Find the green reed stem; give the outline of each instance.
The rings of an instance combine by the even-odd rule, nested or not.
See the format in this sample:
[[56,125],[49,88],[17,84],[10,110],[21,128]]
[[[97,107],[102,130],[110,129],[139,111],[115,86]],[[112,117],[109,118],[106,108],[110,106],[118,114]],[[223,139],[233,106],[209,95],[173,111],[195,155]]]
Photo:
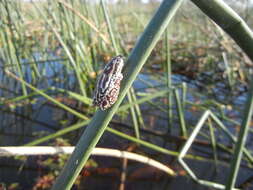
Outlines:
[[62,46],[68,57],[74,69],[79,85],[82,95],[86,96],[86,91],[85,91],[83,83],[81,77],[80,73],[81,73],[80,69],[78,68],[77,64],[74,59],[68,47],[65,43],[63,39],[57,31],[49,21],[46,16],[36,4],[37,3],[33,3],[33,4],[38,11],[41,15],[45,21],[51,29]]
[[[202,116],[199,120],[197,124],[194,128],[192,132],[186,142],[182,148],[178,157],[178,161],[187,172],[194,181],[202,185],[207,186],[213,188],[219,189],[223,189],[226,187],[222,184],[221,184],[214,182],[209,181],[200,179],[195,174],[188,165],[183,159],[186,154],[194,141],[207,120],[208,120],[209,116],[213,117],[212,116],[212,112],[209,110],[208,110],[204,112]],[[234,188],[231,188],[231,190],[233,189],[234,190]]]
[[22,79],[18,77],[12,73],[7,70],[5,70],[6,74],[15,79],[19,81],[23,84],[31,89],[42,96],[54,103],[58,106],[67,111],[71,113],[76,116],[85,120],[88,120],[89,118],[82,114],[61,103],[48,95],[47,94],[42,91],[44,90],[40,90],[31,85]]
[[[233,143],[236,143],[237,140],[235,136],[232,134],[231,133],[228,129],[219,119],[218,117],[211,112],[210,115],[211,117],[215,122],[224,132],[230,139]],[[249,151],[244,147],[243,148],[243,152],[247,158],[251,163],[252,165],[253,163],[253,157]]]
[[186,101],[187,95],[187,85],[184,81],[182,84],[182,105],[183,113],[185,110]]
[[176,101],[177,111],[180,123],[181,130],[181,134],[183,137],[187,137],[188,136],[187,134],[187,130],[185,122],[184,114],[182,106],[182,102],[179,95],[178,89],[175,89],[174,92]]
[[226,31],[243,50],[249,57],[253,62],[253,33],[249,27],[243,19],[231,8],[222,0],[190,0],[197,6],[208,16],[225,31]]
[[[134,106],[131,106],[130,109],[130,111],[133,122],[135,134],[138,139],[140,138],[139,125],[138,120],[137,122],[137,118],[134,108]],[[129,103],[133,102],[131,93],[129,91],[127,94],[128,101]]]
[[243,153],[243,151],[245,148],[245,146],[250,125],[253,111],[253,79],[251,82],[250,90],[248,94],[247,101],[245,104],[245,108],[243,116],[242,115],[243,118],[238,137],[232,161],[230,165],[230,173],[227,182],[226,186],[226,190],[229,190],[233,188],[235,184],[239,169]]
[[222,55],[224,63],[226,69],[226,73],[228,80],[229,86],[232,90],[233,88],[233,73],[229,64],[227,56],[225,52],[222,52]]
[[208,118],[208,126],[211,140],[212,148],[213,148],[213,152],[215,164],[217,166],[218,161],[217,148],[217,144],[215,136],[215,131],[214,127],[210,118]]
[[[61,136],[68,133],[78,129],[86,125],[91,121],[89,120],[85,120],[87,121],[84,121],[74,125],[68,127],[60,130],[54,133],[38,139],[27,144],[24,144],[27,146],[36,145],[47,141],[59,136]],[[166,95],[169,91],[170,90],[162,90],[164,91],[159,91],[151,94],[132,102],[131,104],[128,103],[121,106],[120,107],[118,110],[118,112],[126,111],[128,109],[136,104],[140,104],[155,98],[161,97]],[[82,101],[82,99],[78,99],[81,97],[76,95],[72,96],[72,93],[69,93],[70,97],[74,98],[80,101]],[[113,133],[117,135],[119,134],[122,136],[121,132],[117,132],[119,133]],[[131,139],[126,138],[129,140]],[[108,128],[105,129],[108,130]],[[110,130],[109,131],[110,133]]]
[[[110,19],[108,11],[106,6],[104,2],[104,0],[99,1],[101,2],[103,13],[107,24],[108,32],[109,32],[113,47],[116,54],[118,55],[120,51],[116,43],[116,40],[114,35],[113,30]],[[135,133],[137,138],[141,137],[140,136],[139,127],[140,127],[138,121],[138,117],[135,111],[135,109],[134,107],[130,107],[130,111],[133,122]],[[132,91],[130,89],[128,93],[127,91],[127,97],[130,104],[133,100],[132,99]],[[133,87],[129,88],[131,89]],[[138,106],[138,104],[135,105]]]
[[107,7],[106,6],[104,2],[104,0],[101,0],[100,3],[101,3],[103,12],[107,26],[108,30],[112,43],[114,50],[117,56],[119,54],[119,50],[117,45],[116,42],[116,41],[112,27],[108,13]]
[[[166,79],[167,87],[170,88],[172,87],[172,81],[171,60],[170,48],[169,35],[170,37],[168,28],[167,27],[165,34],[165,38],[166,52]],[[171,130],[173,118],[173,111],[172,106],[173,108],[172,98],[173,100],[173,94],[169,92],[167,100],[168,102],[168,131],[170,132]]]
[[[135,104],[134,107],[136,111],[137,118],[140,125],[141,126],[145,128],[145,124],[142,116],[141,110],[139,104]],[[135,91],[133,87],[130,88],[130,89],[132,97],[133,102],[137,102],[137,99]]]

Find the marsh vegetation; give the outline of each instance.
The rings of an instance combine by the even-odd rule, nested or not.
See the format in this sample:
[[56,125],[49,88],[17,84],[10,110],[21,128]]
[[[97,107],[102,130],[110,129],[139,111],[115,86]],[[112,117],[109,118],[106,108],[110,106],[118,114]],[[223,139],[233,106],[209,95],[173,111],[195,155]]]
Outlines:
[[[169,175],[150,166],[125,159],[95,156],[90,158],[79,175],[74,185],[76,189],[182,189],[187,185],[188,189],[212,189],[212,184],[207,187],[194,182],[177,160],[184,143],[189,143],[190,148],[183,159],[199,178],[214,183],[225,184],[229,175],[230,163],[236,143],[236,138],[245,114],[244,110],[253,70],[252,61],[226,33],[203,13],[192,2],[186,1],[180,8],[158,41],[110,123],[97,146],[134,152],[156,160],[171,168],[177,176]],[[161,2],[153,1],[146,4],[134,1],[104,4],[78,0],[65,0],[45,1],[32,3],[15,0],[1,0],[0,5],[0,119],[0,146],[75,146],[84,130],[97,110],[91,103],[97,79],[104,66],[112,57],[121,54],[127,59]],[[0,189],[50,189],[68,157],[64,154],[51,156],[1,157],[0,172]],[[247,134],[247,140],[238,177],[236,187],[246,189],[253,188],[252,175],[253,160],[252,153],[253,131],[251,127]],[[253,8],[247,7],[233,7],[240,16],[245,20],[249,27],[253,30]],[[187,140],[201,120],[203,126],[192,143]]]

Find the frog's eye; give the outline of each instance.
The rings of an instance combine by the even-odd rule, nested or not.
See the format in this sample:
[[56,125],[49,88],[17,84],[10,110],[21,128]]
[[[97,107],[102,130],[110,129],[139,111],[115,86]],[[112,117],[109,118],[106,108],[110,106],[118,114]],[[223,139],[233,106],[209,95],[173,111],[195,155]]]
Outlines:
[[107,66],[106,64],[105,71],[104,69],[105,74],[110,74],[111,73],[113,69],[113,65],[112,64],[108,64]]
[[117,57],[117,63],[121,63],[123,60],[123,55],[122,57],[121,55]]

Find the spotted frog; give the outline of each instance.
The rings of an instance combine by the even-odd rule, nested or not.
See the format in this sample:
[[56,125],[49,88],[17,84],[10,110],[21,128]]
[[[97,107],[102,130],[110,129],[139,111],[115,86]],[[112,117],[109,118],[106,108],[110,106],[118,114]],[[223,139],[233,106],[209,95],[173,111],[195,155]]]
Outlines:
[[99,77],[96,87],[93,99],[93,105],[98,106],[101,110],[105,110],[112,106],[116,101],[119,93],[121,80],[123,79],[122,70],[124,63],[123,56],[119,55],[110,60],[106,65],[102,73]]

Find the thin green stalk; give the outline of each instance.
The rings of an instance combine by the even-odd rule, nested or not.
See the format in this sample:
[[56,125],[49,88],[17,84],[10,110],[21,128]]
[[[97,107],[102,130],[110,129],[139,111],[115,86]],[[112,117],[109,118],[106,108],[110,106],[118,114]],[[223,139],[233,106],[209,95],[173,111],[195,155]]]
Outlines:
[[117,45],[116,42],[113,31],[112,27],[108,13],[107,8],[105,5],[104,1],[103,0],[99,1],[101,2],[102,8],[106,23],[107,23],[107,27],[109,31],[110,39],[111,37],[112,44],[114,48],[114,50],[117,56],[119,54],[119,50]]
[[[217,189],[223,189],[226,187],[222,184],[221,184],[214,182],[209,181],[200,179],[195,174],[188,165],[183,159],[186,154],[190,148],[192,144],[196,138],[203,126],[206,121],[212,113],[210,110],[207,110],[202,116],[195,127],[188,139],[182,148],[178,157],[178,161],[187,172],[194,181],[202,185]],[[235,188],[231,188],[234,190],[235,190]]]
[[[20,63],[20,59],[18,53],[18,49],[16,43],[15,44],[14,29],[12,28],[16,28],[15,23],[12,18],[11,15],[12,12],[9,7],[10,3],[9,3],[5,0],[4,5],[5,3],[5,8],[7,13],[8,25],[8,29],[7,31],[7,27],[5,32],[6,40],[8,41],[8,45],[9,54],[11,58],[11,61],[15,63],[20,77],[23,79],[24,78],[24,74],[22,70],[21,64]],[[27,91],[26,87],[22,84],[21,83],[22,92],[23,90],[23,95],[27,95]],[[8,31],[9,30],[11,34],[10,36],[12,37],[9,37],[8,32]],[[18,31],[17,29],[16,31]]]
[[159,8],[140,38],[137,43],[135,47],[132,51],[125,65],[124,72],[124,79],[122,80],[121,89],[118,99],[114,105],[109,109],[105,111],[98,110],[95,114],[90,123],[84,132],[77,144],[75,149],[56,181],[52,189],[54,190],[65,189],[67,190],[71,188],[77,177],[79,173],[85,164],[89,157],[93,149],[99,140],[120,104],[131,86],[137,75],[146,61],[152,50],[155,46],[160,37],[175,14],[181,4],[182,4],[183,0],[172,0],[170,1],[164,0],[161,4]]
[[[108,40],[105,35],[101,33],[91,21],[86,18],[79,12],[75,10],[75,9],[65,2],[61,0],[56,0],[60,3],[65,7],[70,10],[74,13],[90,27],[88,28],[90,28],[96,32],[103,40],[106,44],[110,44]],[[89,4],[87,3],[81,3],[87,6]],[[86,6],[87,11],[88,13],[88,9]]]
[[210,118],[208,118],[208,125],[211,141],[212,146],[213,150],[213,152],[215,164],[216,168],[217,166],[218,161],[217,150],[217,144],[215,136],[214,125],[213,127],[212,122]]
[[45,15],[36,4],[37,3],[33,3],[33,4],[38,11],[41,15],[45,21],[49,26],[62,46],[66,53],[74,69],[79,85],[81,91],[84,96],[86,95],[86,91],[85,91],[84,87],[80,74],[81,73],[77,66],[77,64],[74,59],[70,52],[70,51],[64,41],[60,35],[57,31],[48,20]]
[[[34,96],[38,95],[38,94],[37,92],[33,92],[31,93],[30,93],[27,95],[18,96],[13,98],[7,99],[6,99],[3,101],[1,102],[0,100],[0,106],[5,104],[17,102],[19,101],[28,99]],[[49,89],[45,89],[41,90],[41,92],[45,92],[49,90],[51,90],[51,88],[47,88]]]
[[[54,133],[38,139],[27,144],[24,145],[36,145],[47,141],[59,136],[61,136],[68,133],[78,129],[88,124],[90,120],[85,120],[87,121],[84,121],[74,125],[68,127],[60,130]],[[164,96],[170,91],[168,90],[162,90],[164,91],[159,91],[151,94],[148,96],[141,98],[136,101],[132,102],[132,104],[125,104],[121,106],[118,110],[118,112],[121,112],[126,110],[132,107],[136,104],[140,104],[150,100],[159,97]],[[72,97],[80,101],[79,96],[72,96],[72,94],[68,94]],[[113,133],[115,134],[122,134],[120,132],[118,133]],[[105,129],[108,130],[108,128]],[[128,140],[130,140],[129,138]]]
[[82,114],[61,103],[48,95],[47,94],[42,91],[44,90],[40,90],[31,85],[22,79],[18,77],[12,73],[7,70],[5,70],[6,74],[19,81],[23,84],[31,89],[37,93],[41,95],[47,99],[54,103],[58,106],[71,113],[74,115],[79,116],[77,117],[81,118],[85,120],[88,120],[89,118]]
[[193,180],[198,181],[198,178],[185,162],[184,163],[183,159],[193,142],[196,137],[203,126],[207,118],[209,117],[210,111],[206,111],[199,120],[197,124],[192,132],[190,136],[182,148],[178,157],[178,160],[179,162],[184,168],[192,178]]
[[[104,2],[104,0],[99,1],[101,2],[103,12],[107,25],[108,30],[113,47],[116,54],[118,55],[119,53],[120,52],[116,43],[116,40],[114,35],[113,30],[110,19],[108,11],[106,6]],[[130,107],[130,111],[134,126],[135,133],[137,138],[141,137],[140,136],[139,128],[139,124],[137,120],[138,117],[135,111],[135,109],[134,107]],[[127,97],[130,104],[132,101],[132,91],[130,89],[128,93],[127,91]],[[133,87],[129,88],[131,89]]]
[[[134,107],[136,111],[137,118],[140,125],[145,128],[145,125],[142,115],[139,105],[140,104],[135,104]],[[137,102],[137,99],[134,88],[132,86],[130,89],[132,97],[132,100],[135,102]]]
[[[65,61],[68,59],[66,58],[54,58],[56,59],[41,60],[36,60],[28,62],[25,62],[21,64],[24,66],[30,65],[45,64],[47,62],[57,62],[62,63],[60,62]],[[13,67],[17,65],[14,64],[5,64],[3,68],[3,66],[0,66],[1,69],[9,67]]]
[[[178,152],[166,149],[148,142],[139,139],[123,133],[112,128],[108,127],[107,126],[107,131],[118,136],[123,138],[141,145],[155,151],[172,156],[178,156],[179,154]],[[63,135],[67,133],[78,129],[88,124],[89,120],[87,121],[83,121],[81,122],[64,129],[60,130],[53,134],[43,137],[32,142],[28,143],[22,146],[34,146],[40,144],[44,142]],[[188,155],[185,155],[185,158],[197,160],[201,161],[205,161],[207,159],[199,156],[195,156],[190,154],[186,154]]]
[[224,52],[222,52],[222,55],[224,63],[226,69],[226,73],[228,80],[229,86],[232,90],[233,88],[233,77],[231,67],[229,65],[226,53]]
[[252,61],[253,61],[253,33],[244,20],[231,8],[222,0],[190,0],[197,6],[208,16],[225,31],[230,35],[235,42],[239,45]]
[[[225,133],[230,139],[232,142],[236,143],[237,140],[235,136],[232,134],[231,133],[225,125],[218,119],[216,115],[214,115],[211,111],[210,115],[211,117],[215,122]],[[253,164],[253,157],[249,151],[244,147],[243,146],[243,151],[248,160],[252,163],[250,164]]]
[[[168,155],[173,156],[179,156],[179,154],[178,152],[169,150],[156,145],[134,137],[127,135],[116,130],[108,127],[108,131],[121,137],[125,139],[127,139],[131,141],[144,146],[151,149]],[[198,160],[201,161],[208,160],[200,156],[190,155],[192,154],[188,154],[184,156],[186,157],[185,158]]]
[[23,145],[25,146],[34,146],[45,142],[55,138],[63,135],[78,129],[86,125],[90,122],[90,120],[86,120],[70,126],[63,129],[59,130],[58,131],[54,133],[40,138],[26,144]]
[[230,165],[230,171],[226,186],[226,190],[230,190],[234,187],[238,173],[242,157],[246,142],[249,129],[253,111],[253,79],[251,82],[250,90],[248,94],[247,101],[245,104],[245,110],[243,116],[242,115],[243,118],[238,137],[232,161]]
[[[30,66],[31,68],[31,72],[32,70],[35,74],[37,76],[32,78],[41,78],[41,75],[37,66],[37,64],[31,64]],[[36,59],[35,56],[32,56],[35,63],[36,63]],[[28,54],[26,54],[26,57],[28,57]],[[23,62],[22,65],[24,65]]]
[[76,99],[77,100],[85,104],[86,105],[87,105],[91,106],[92,104],[92,99],[85,96],[83,96],[77,93],[67,90],[58,88],[55,88],[53,89],[62,93],[65,93],[69,96]]
[[[170,50],[169,35],[169,31],[167,27],[165,34],[165,38],[166,52],[166,79],[167,87],[170,88],[172,87],[172,80],[171,73],[172,75],[171,66],[171,57]],[[169,92],[167,100],[168,102],[168,130],[170,133],[171,129],[173,120],[173,111],[172,106],[173,108],[173,94]]]
[[[5,39],[4,46],[8,47],[7,48],[7,54],[8,52],[7,60],[8,64],[14,63],[15,67],[16,66],[18,73],[21,78],[24,78],[24,74],[21,67],[18,56],[17,57],[17,53],[15,47],[13,47],[13,44],[16,44],[12,41],[14,40],[12,38],[11,40],[8,34],[8,30],[6,26],[5,28],[4,27],[5,31],[4,30],[3,35],[6,36],[2,39]],[[27,91],[26,87],[22,84],[21,83],[21,87],[22,89],[23,95],[27,95]]]
[[180,123],[181,130],[181,134],[183,137],[187,137],[188,136],[187,132],[186,123],[185,125],[184,111],[183,113],[181,98],[180,100],[178,89],[175,89],[174,92],[176,101],[177,111]]
[[160,110],[162,112],[167,113],[167,109],[164,108],[159,105],[158,105],[155,103],[151,101],[148,101],[149,105],[157,109],[158,110]]
[[127,104],[125,104],[121,106],[120,107],[118,111],[123,111],[125,109],[131,108],[130,107],[135,105],[136,103],[140,104],[155,98],[160,97],[167,94],[168,93],[172,91],[171,89],[167,89],[165,90],[159,91],[145,96],[142,98],[140,98],[137,100]]
[[[138,139],[140,138],[139,125],[137,119],[137,115],[136,117],[135,111],[133,106],[131,106],[130,109],[130,111],[133,122],[134,127],[135,135]],[[129,103],[133,102],[132,97],[130,92],[128,92],[127,95],[128,101]]]
[[182,84],[182,108],[184,113],[186,101],[187,91],[187,85],[184,81]]

